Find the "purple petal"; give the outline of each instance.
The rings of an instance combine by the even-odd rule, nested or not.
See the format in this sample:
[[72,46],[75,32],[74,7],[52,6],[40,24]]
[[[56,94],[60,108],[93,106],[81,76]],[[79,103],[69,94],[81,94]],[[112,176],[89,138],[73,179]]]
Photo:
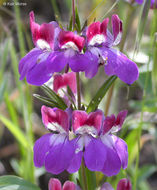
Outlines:
[[85,72],[85,76],[88,78],[91,78],[95,76],[97,74],[98,70],[99,63],[98,60],[99,62],[98,56],[94,55],[92,52],[88,51],[87,52],[86,50],[85,55],[89,57],[87,58],[91,60],[90,61],[89,68],[88,66]]
[[128,179],[124,178],[120,180],[117,186],[117,190],[132,190],[132,186],[130,181]]
[[127,168],[128,160],[128,151],[127,144],[122,139],[117,137],[113,135],[111,136],[113,136],[114,144],[115,149],[118,154],[119,158],[120,158],[123,169],[126,169]]
[[47,61],[49,62],[47,68],[48,69],[50,73],[59,72],[63,70],[65,66],[68,62],[69,58],[65,57],[64,52],[65,51],[58,52],[60,51],[56,51],[52,53],[51,52],[50,56],[49,56]]
[[51,78],[52,74],[49,74],[49,70],[47,70],[46,66],[48,62],[47,61],[43,61],[45,62],[38,63],[30,70],[28,72],[26,78],[27,82],[33,85],[39,86],[43,84],[49,80]]
[[47,155],[45,159],[45,167],[47,171],[52,173],[53,174],[58,174],[62,172],[68,168],[69,164],[70,163],[74,153],[74,148],[72,143],[66,138],[64,140],[58,139],[56,140],[54,145],[50,150],[50,151]]
[[106,156],[107,154],[106,160],[104,166],[102,170],[103,173],[109,177],[110,176],[117,175],[119,172],[121,168],[121,162],[117,153],[113,148],[110,148],[106,146]]
[[103,143],[98,139],[91,137],[91,139],[89,143],[87,144],[85,144],[85,148],[84,157],[85,164],[89,170],[94,171],[101,171],[104,165],[106,158],[106,149]]
[[114,190],[110,184],[106,182],[106,183],[103,184],[100,190]]
[[151,0],[151,6],[150,4],[151,9],[156,9],[157,7],[157,0]]
[[110,176],[117,175],[119,172],[121,168],[121,161],[118,154],[117,153],[116,149],[115,151],[114,143],[113,139],[111,135],[105,135],[101,137],[101,139],[106,149],[106,158],[103,169],[102,170],[102,171],[105,175]]
[[47,134],[45,135],[44,135],[35,142],[34,149],[34,163],[36,167],[41,167],[43,166],[45,162],[45,158],[47,153],[52,145],[53,142],[56,137],[52,134]]
[[123,54],[117,50],[106,48],[101,48],[102,55],[107,59],[107,64],[105,66],[105,70],[106,74],[110,76],[111,75],[115,75],[119,77],[122,81],[130,85],[131,84],[136,80],[138,79],[139,75],[138,67],[137,66],[134,62],[129,59]]
[[143,0],[135,0],[138,4],[142,4],[143,2]]
[[35,48],[33,49],[20,60],[19,65],[19,72],[21,76],[20,75],[20,80],[23,80],[29,70],[36,64],[38,57],[42,54],[42,50],[38,49],[39,48]]
[[79,142],[79,137],[78,137],[71,141],[73,144],[75,148],[75,154],[74,154],[69,166],[67,170],[69,173],[73,173],[78,171],[81,165],[83,153],[83,151],[81,150],[83,146],[82,142],[81,144],[81,148]]
[[81,54],[77,53],[75,55],[70,58],[69,59],[69,65],[72,70],[72,71],[76,72],[80,72],[80,71],[84,72],[88,67],[90,62],[89,63],[89,59],[85,54]]

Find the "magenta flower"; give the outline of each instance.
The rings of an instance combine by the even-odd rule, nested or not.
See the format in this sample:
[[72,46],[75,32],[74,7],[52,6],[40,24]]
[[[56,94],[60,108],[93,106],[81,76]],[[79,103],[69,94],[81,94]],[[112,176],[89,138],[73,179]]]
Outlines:
[[127,168],[128,159],[128,155],[127,144],[120,138],[119,138],[111,133],[113,133],[119,131],[121,128],[125,118],[127,114],[127,111],[123,111],[118,114],[117,118],[113,115],[109,117],[106,117],[103,123],[102,132],[101,130],[100,138],[104,145],[105,145],[106,153],[106,159],[103,167],[101,171],[106,175],[108,176],[112,176],[118,174],[122,166],[123,170]]
[[68,172],[73,173],[79,170],[82,160],[83,158],[86,167],[90,170],[93,171],[101,171],[103,167],[104,163],[106,159],[106,150],[103,144],[99,138],[96,138],[98,135],[100,131],[102,124],[103,115],[102,111],[98,110],[98,111],[90,113],[89,115],[84,111],[74,111],[72,115],[72,127],[74,132],[77,136],[73,141],[73,142],[75,146],[75,153],[67,170]]
[[61,183],[58,179],[54,178],[51,178],[49,181],[49,190],[79,190],[78,186],[74,183],[70,181],[66,181],[63,186],[63,189]]
[[34,163],[36,167],[40,167],[45,166],[46,170],[54,174],[58,174],[67,169],[70,163],[74,153],[74,147],[72,141],[69,141],[68,135],[69,133],[69,120],[68,113],[65,111],[55,108],[52,109],[45,106],[42,106],[41,112],[42,114],[42,119],[45,126],[45,127],[53,133],[51,133],[44,135],[35,142],[34,149]]
[[[61,74],[56,74],[54,75],[53,86],[53,90],[57,93],[63,98],[64,98],[65,101],[68,106],[72,105],[71,104],[71,101],[76,102],[75,101],[75,96],[77,91],[76,82],[76,74],[73,72],[67,72],[69,73]],[[68,93],[67,86],[69,86],[72,92],[71,95],[71,100],[70,102],[69,97],[67,95]]]
[[58,36],[58,50],[52,52],[48,58],[49,63],[48,68],[50,72],[59,72],[63,70],[65,66],[70,67],[72,71],[77,72],[83,71],[83,72],[87,69],[89,64],[90,64],[90,56],[89,58],[86,54],[85,56],[82,51],[84,47],[85,42],[85,38],[80,36],[79,35],[75,33],[70,31],[67,31],[61,30]]
[[[130,181],[128,179],[124,178],[122,179],[118,182],[117,189],[118,190],[132,190],[132,186]],[[100,190],[114,190],[110,184],[108,183],[104,183]]]
[[25,56],[20,60],[19,66],[20,80],[23,80],[25,76],[27,81],[27,82],[34,85],[41,85],[50,79],[51,75],[50,76],[49,71],[47,68],[47,62],[48,64],[47,58],[49,55],[54,49],[55,41],[54,36],[59,32],[59,28],[55,22],[47,23],[43,23],[41,26],[35,22],[34,13],[30,11],[30,26],[32,34],[33,41],[35,46],[35,48],[33,49]]
[[[84,160],[85,165],[89,170],[94,171],[102,171],[105,175],[110,176],[116,175],[120,171],[121,165],[124,170],[127,166],[128,157],[127,146],[125,142],[111,133],[120,130],[126,116],[127,111],[123,111],[118,114],[117,118],[113,115],[104,119],[103,111],[99,110],[95,111],[88,114],[84,111],[80,111],[76,110],[71,114],[70,112],[61,110],[57,108],[49,108],[43,105],[41,111],[42,113],[42,119],[44,124],[46,128],[52,132],[43,136],[35,142],[34,149],[34,162],[36,167],[45,166],[46,170],[54,174],[58,174],[65,170],[71,173],[73,173],[79,170],[82,160]],[[72,121],[72,129],[76,137],[75,138],[73,134],[73,139],[69,141],[69,134],[71,119]]]
[[86,31],[87,41],[87,50],[85,54],[91,57],[91,63],[85,73],[87,78],[91,78],[95,76],[97,72],[100,65],[104,64],[104,68],[107,75],[112,76],[110,75],[115,75],[119,77],[122,81],[130,85],[131,84],[136,80],[138,79],[139,74],[138,69],[136,64],[129,59],[123,54],[119,51],[111,47],[116,45],[120,42],[122,34],[122,22],[119,18],[118,15],[113,15],[112,18],[112,35],[107,28],[107,27],[109,20],[107,17],[102,23],[100,22],[95,22],[90,25],[87,29]]
[[60,89],[67,88],[65,87],[69,86],[73,93],[76,94],[76,76],[74,72],[67,72],[69,73],[61,74],[56,74],[54,75],[53,86],[53,90],[57,93],[58,93]]

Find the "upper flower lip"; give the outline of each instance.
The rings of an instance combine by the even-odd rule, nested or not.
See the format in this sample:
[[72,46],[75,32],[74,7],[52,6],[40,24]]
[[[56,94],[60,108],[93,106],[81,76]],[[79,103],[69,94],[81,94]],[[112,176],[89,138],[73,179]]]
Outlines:
[[72,125],[73,129],[76,134],[85,134],[85,133],[93,135],[98,135],[99,132],[101,128],[102,124],[103,115],[102,111],[99,110],[95,112],[91,112],[89,115],[84,111],[74,111],[72,117]]
[[125,119],[127,115],[127,110],[122,110],[124,111],[119,112],[116,118],[115,115],[107,116],[103,122],[102,131],[102,133],[103,135],[107,133],[118,132],[121,128]]
[[[60,48],[65,47],[66,44],[70,43],[71,43],[71,47],[75,50],[77,50],[81,51],[83,49],[85,42],[85,38],[73,33],[74,32],[69,31],[65,31],[63,30],[61,31],[60,32],[58,38],[59,43],[60,47]],[[70,48],[70,44],[69,45]]]
[[61,110],[57,108],[52,108],[54,109],[44,106],[42,106],[41,111],[42,115],[42,119],[44,124],[46,128],[55,132],[64,133],[68,133],[69,131],[69,120],[68,113],[65,111]]
[[112,35],[107,28],[108,26],[109,18],[105,18],[103,22],[102,23],[98,21],[99,22],[95,22],[90,25],[89,26],[86,31],[87,41],[88,46],[92,45],[93,46],[97,45],[104,44],[107,46],[112,46],[116,45],[120,42],[122,34],[122,22],[119,18],[118,15],[114,14],[116,15],[112,15]]
[[53,24],[49,23],[44,23],[41,25],[37,24],[35,21],[34,13],[32,10],[29,15],[30,15],[30,26],[32,34],[33,41],[35,45],[36,46],[41,47],[41,49],[45,47],[46,49],[48,48],[49,50],[49,48],[53,49],[54,39],[54,28]]

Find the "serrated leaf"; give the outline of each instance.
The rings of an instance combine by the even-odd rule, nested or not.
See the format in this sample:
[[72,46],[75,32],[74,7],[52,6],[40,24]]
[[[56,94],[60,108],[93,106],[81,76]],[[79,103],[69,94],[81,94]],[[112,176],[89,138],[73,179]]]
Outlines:
[[64,110],[68,107],[67,106],[62,98],[58,95],[51,89],[47,86],[45,85],[44,85],[40,88],[42,88],[44,92],[48,95],[49,98],[53,100],[52,101],[56,102],[60,107],[60,108]]
[[39,190],[41,189],[37,186],[19,177],[15,176],[7,175],[9,176],[4,176],[0,177],[0,190]]
[[93,99],[91,100],[88,106],[86,111],[89,112],[94,111],[98,106],[107,92],[108,90],[117,78],[117,76],[113,75],[115,76],[111,76],[108,80],[107,79],[97,92]]

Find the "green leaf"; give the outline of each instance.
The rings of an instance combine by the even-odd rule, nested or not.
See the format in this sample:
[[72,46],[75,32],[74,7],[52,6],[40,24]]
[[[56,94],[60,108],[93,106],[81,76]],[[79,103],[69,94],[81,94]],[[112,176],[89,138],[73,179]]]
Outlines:
[[81,27],[80,20],[77,7],[75,9],[76,22],[79,32],[81,31]]
[[50,99],[51,97],[52,101],[56,102],[60,107],[60,108],[64,110],[68,107],[67,106],[62,98],[58,95],[51,89],[47,86],[45,85],[44,85],[41,87],[43,90],[49,97]]
[[150,8],[150,0],[145,0],[142,6],[139,20],[138,27],[136,35],[135,50],[135,52],[138,51],[138,50],[140,46],[140,44],[144,31],[147,19],[149,10]]
[[27,140],[24,134],[18,126],[17,126],[9,120],[2,115],[0,115],[0,120],[9,130],[14,136],[20,144],[21,145],[24,147],[28,147],[29,145]]
[[117,76],[111,76],[108,80],[104,82],[104,83],[97,92],[93,99],[91,100],[88,106],[86,111],[89,112],[94,111],[98,106],[103,98],[107,92],[108,90],[117,78]]
[[155,33],[157,31],[155,30],[157,27],[157,12],[155,9],[154,12],[154,17],[153,21],[155,22],[153,22],[155,26],[154,27],[154,31],[155,29],[154,33],[154,37],[153,35],[154,40],[153,47],[153,64],[152,75],[152,79],[153,91],[156,96],[157,92],[157,34]]
[[0,86],[0,102],[4,101],[3,100],[4,94],[6,89],[7,83],[7,78],[5,76]]
[[93,172],[89,170],[86,168],[86,172],[87,184],[89,190],[95,190],[97,185],[96,184],[96,177],[95,172]]
[[138,183],[142,181],[144,181],[149,177],[155,172],[157,171],[157,166],[153,165],[146,165],[142,166],[140,169],[139,167],[138,174]]
[[33,96],[41,101],[47,105],[52,107],[56,107],[60,108],[60,106],[55,102],[51,99],[37,94],[33,94]]
[[39,190],[41,189],[37,186],[19,177],[15,176],[7,175],[8,176],[4,176],[0,177],[0,190]]

